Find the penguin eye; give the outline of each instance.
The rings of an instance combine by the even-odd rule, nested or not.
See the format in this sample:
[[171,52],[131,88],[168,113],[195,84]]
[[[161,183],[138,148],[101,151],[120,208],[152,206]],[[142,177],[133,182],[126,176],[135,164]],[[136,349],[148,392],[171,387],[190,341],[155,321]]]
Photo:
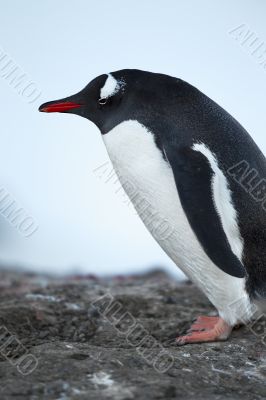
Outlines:
[[103,97],[105,98],[100,98],[98,101],[99,104],[101,105],[105,105],[106,104],[108,100],[107,97]]

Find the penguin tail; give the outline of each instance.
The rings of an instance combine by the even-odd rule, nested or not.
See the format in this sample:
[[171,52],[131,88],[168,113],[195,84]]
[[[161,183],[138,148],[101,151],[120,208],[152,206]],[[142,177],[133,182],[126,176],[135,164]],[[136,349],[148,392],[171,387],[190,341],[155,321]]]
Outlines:
[[257,281],[255,286],[247,285],[250,287],[247,287],[249,294],[251,302],[253,303],[254,309],[252,307],[252,316],[251,320],[254,321],[254,320],[258,322],[262,319],[264,320],[266,316],[266,284],[263,282],[258,283]]
[[266,303],[266,286],[261,286],[263,287],[256,287],[253,291],[252,296],[254,299],[255,300],[259,302],[261,301],[261,302],[265,301]]
[[254,300],[258,302],[266,302],[266,281],[262,280],[254,282],[255,281],[251,282],[248,279],[247,285],[247,289],[250,294],[250,297]]

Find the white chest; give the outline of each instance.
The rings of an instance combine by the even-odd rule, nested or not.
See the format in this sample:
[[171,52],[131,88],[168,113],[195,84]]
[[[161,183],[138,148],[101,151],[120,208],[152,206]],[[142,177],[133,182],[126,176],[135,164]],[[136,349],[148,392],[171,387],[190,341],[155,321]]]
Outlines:
[[[120,181],[142,220],[151,233],[173,260],[180,262],[185,252],[186,243],[191,241],[194,234],[189,225],[180,202],[172,171],[169,165],[163,158],[161,153],[155,144],[152,134],[136,121],[127,121],[116,127],[103,137],[109,155]],[[175,236],[175,243],[172,242]],[[198,248],[194,250],[198,253]]]
[[227,287],[231,285],[237,293],[232,293],[233,300],[243,289],[243,284],[240,279],[234,278],[220,270],[209,258],[198,241],[196,236],[191,228],[180,202],[171,167],[164,159],[160,151],[155,144],[153,136],[145,127],[136,121],[127,121],[122,123],[103,136],[104,141],[109,155],[120,181],[145,225],[160,245],[175,263],[196,283],[201,287],[212,302],[219,308],[219,301],[230,301],[230,295],[222,294],[223,300],[216,298],[222,286]]
[[119,125],[103,137],[108,152],[121,183],[145,225],[161,246],[186,274],[188,274],[194,259],[197,266],[199,262],[199,257],[205,260],[206,256],[189,224],[180,202],[174,179],[173,173],[168,163],[164,159],[160,151],[155,144],[152,134],[143,126],[136,121],[128,121]]

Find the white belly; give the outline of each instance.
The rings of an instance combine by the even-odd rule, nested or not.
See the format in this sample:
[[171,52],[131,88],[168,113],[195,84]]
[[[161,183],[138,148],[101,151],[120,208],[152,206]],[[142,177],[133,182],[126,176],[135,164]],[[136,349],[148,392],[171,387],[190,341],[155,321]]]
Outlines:
[[174,262],[203,290],[209,299],[219,311],[220,315],[232,324],[236,323],[241,312],[246,315],[249,307],[249,300],[244,288],[244,279],[232,277],[224,272],[211,261],[201,246],[188,221],[180,202],[171,167],[164,159],[160,151],[155,144],[153,136],[145,127],[136,121],[127,121],[120,124],[103,136],[104,141],[109,155],[120,181],[145,225],[160,245]]

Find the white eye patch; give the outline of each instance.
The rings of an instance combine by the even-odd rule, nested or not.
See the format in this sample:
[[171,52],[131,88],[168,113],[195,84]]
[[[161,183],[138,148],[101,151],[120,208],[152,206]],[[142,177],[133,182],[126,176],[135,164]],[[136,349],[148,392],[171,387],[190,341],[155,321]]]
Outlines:
[[110,74],[108,74],[107,78],[104,85],[101,89],[100,93],[100,97],[101,99],[110,97],[116,94],[125,84],[125,82],[121,80],[119,81],[118,81]]

